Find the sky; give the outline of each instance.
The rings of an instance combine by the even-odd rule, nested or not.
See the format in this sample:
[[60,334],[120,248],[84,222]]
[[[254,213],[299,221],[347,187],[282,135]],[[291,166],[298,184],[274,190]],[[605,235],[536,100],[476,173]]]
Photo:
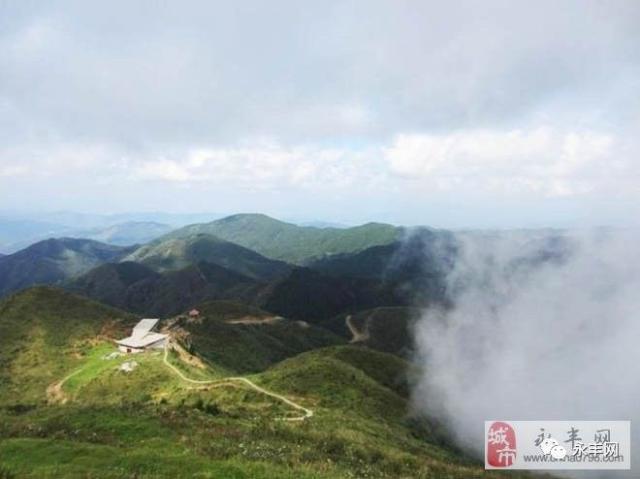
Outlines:
[[62,210],[102,213],[145,211],[234,213],[261,212],[279,217],[352,223],[375,221],[453,228],[561,227],[636,224],[640,206],[640,1],[339,1],[316,2],[282,1],[0,2],[0,210],[40,212]]

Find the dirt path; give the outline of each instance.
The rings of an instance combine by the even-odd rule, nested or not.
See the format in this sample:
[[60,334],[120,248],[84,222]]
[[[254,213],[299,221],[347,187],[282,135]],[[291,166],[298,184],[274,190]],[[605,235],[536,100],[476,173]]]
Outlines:
[[290,421],[303,421],[313,416],[313,411],[298,404],[282,395],[273,392],[259,386],[250,380],[244,377],[228,377],[218,380],[197,380],[186,377],[182,372],[168,361],[168,355],[169,347],[165,346],[163,362],[182,379],[187,382],[194,384],[220,386],[233,384],[233,382],[241,382],[260,393],[277,399],[295,409],[304,413],[299,416],[288,418],[279,418],[279,420]]
[[352,335],[352,338],[349,343],[353,343],[365,341],[369,339],[369,334],[367,326],[367,322],[365,322],[364,329],[363,331],[357,329],[357,328],[353,323],[353,319],[351,315],[348,315],[346,318],[345,323]]
[[175,342],[172,344],[174,351],[176,351],[181,361],[189,365],[196,367],[200,369],[206,369],[206,366],[200,358],[191,354],[187,351],[182,346]]
[[[169,345],[164,347],[163,363],[183,380],[189,383],[199,385],[206,385],[210,387],[238,387],[238,383],[243,384],[260,393],[276,399],[301,412],[301,416],[278,418],[279,420],[290,421],[303,421],[313,416],[313,411],[291,400],[284,396],[268,390],[256,384],[250,380],[244,377],[228,377],[217,380],[198,380],[189,378],[181,371],[168,361]],[[63,390],[63,387],[67,381],[84,370],[85,366],[69,374],[62,379],[48,386],[46,391],[47,401],[51,404],[65,404],[70,399]],[[192,361],[185,361],[185,363],[198,367],[199,358],[195,363]],[[189,354],[183,350],[178,352],[183,360],[182,355]]]
[[241,324],[245,325],[264,324],[274,324],[279,322],[283,320],[283,318],[278,316],[262,318],[255,317],[249,316],[245,317],[226,321],[227,324]]
[[65,404],[69,399],[62,389],[65,383],[71,378],[83,371],[85,367],[83,367],[66,376],[61,380],[48,386],[46,391],[48,403],[53,404]]

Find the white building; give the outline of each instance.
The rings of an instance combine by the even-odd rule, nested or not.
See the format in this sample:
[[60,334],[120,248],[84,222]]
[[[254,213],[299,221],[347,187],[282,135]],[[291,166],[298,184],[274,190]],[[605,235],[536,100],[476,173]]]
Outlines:
[[151,331],[158,325],[159,319],[141,319],[133,329],[131,336],[120,340],[116,341],[121,352],[130,353],[138,353],[150,349],[161,349],[165,347],[167,335]]

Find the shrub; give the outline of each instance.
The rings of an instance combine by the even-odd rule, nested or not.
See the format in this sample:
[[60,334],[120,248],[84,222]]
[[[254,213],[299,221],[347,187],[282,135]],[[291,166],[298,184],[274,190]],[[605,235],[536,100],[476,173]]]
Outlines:
[[221,414],[223,412],[222,411],[218,405],[214,402],[210,402],[205,405],[204,410],[207,414],[216,416]]
[[0,466],[0,479],[15,479],[17,476],[6,467],[1,465]]

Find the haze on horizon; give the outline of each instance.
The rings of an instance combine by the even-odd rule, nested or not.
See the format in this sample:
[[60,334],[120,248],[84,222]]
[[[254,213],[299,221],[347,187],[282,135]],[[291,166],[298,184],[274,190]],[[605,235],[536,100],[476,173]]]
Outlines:
[[350,224],[376,220],[400,224],[426,224],[438,227],[521,227],[618,225],[635,224],[640,208],[640,2],[563,1],[415,2],[222,2],[2,2],[0,15],[0,209],[16,211],[74,211],[113,213],[136,211],[199,212],[262,212],[278,218],[316,219]]

